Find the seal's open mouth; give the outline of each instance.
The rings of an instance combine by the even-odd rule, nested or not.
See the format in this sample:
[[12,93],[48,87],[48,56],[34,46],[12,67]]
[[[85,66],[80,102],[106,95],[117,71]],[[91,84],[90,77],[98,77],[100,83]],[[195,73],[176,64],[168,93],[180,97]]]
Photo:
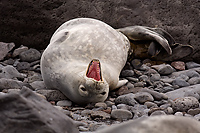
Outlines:
[[101,70],[100,61],[96,59],[93,59],[90,63],[87,70],[86,75],[88,78],[92,78],[98,81],[102,81]]

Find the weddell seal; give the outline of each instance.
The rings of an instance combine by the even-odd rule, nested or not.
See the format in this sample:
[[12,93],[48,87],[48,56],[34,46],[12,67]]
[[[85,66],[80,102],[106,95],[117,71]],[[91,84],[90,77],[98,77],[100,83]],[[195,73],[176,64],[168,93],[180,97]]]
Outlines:
[[[168,57],[173,53],[174,40],[168,33],[163,30],[159,29],[152,28],[139,26],[132,26],[115,30],[113,28],[101,21],[89,18],[78,18],[66,22],[57,29],[51,38],[50,43],[45,50],[42,55],[41,62],[41,71],[43,79],[45,83],[48,88],[58,89],[71,100],[76,103],[81,104],[86,104],[86,103],[103,101],[107,98],[109,91],[115,89],[124,84],[128,82],[125,80],[119,81],[119,75],[125,64],[129,55],[133,52],[130,45],[130,40],[135,41],[142,40],[146,40],[151,41],[149,48],[147,51],[151,56],[155,56],[159,55],[160,51],[163,49]],[[185,54],[184,56],[189,55]]]

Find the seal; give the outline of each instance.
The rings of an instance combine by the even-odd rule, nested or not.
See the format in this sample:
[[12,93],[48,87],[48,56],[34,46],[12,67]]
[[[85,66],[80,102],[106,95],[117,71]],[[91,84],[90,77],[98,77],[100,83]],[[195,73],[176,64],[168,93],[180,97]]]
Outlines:
[[66,22],[57,29],[51,38],[50,43],[45,50],[42,55],[41,62],[41,71],[43,79],[45,83],[48,88],[57,89],[59,90],[71,100],[78,104],[86,104],[91,102],[95,102],[104,101],[108,96],[109,90],[113,90],[126,83],[127,83],[127,80],[123,80],[119,81],[119,77],[120,73],[124,66],[126,62],[128,57],[132,52],[129,39],[132,40],[152,40],[154,43],[151,44],[149,52],[154,55],[158,53],[156,48],[156,44],[160,46],[165,50],[167,54],[172,54],[172,50],[169,42],[174,42],[169,40],[172,38],[164,32],[159,33],[142,26],[136,26],[125,28],[115,30],[110,26],[103,22],[95,19],[87,18],[78,18]]

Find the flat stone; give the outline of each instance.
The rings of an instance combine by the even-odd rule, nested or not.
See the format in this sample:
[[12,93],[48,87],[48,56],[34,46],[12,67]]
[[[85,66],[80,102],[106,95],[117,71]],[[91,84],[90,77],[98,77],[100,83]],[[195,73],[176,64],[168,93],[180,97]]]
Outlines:
[[186,64],[186,68],[189,69],[200,67],[200,64],[193,62],[187,62]]
[[134,71],[132,70],[122,70],[121,74],[119,75],[122,77],[130,77],[134,76]]
[[125,94],[126,91],[128,91],[128,87],[127,86],[123,86],[119,88],[115,93],[117,95],[121,95]]
[[35,81],[31,83],[30,84],[34,90],[42,90],[47,89],[46,85],[45,85],[44,81]]
[[139,93],[135,93],[135,100],[139,102],[140,104],[144,104],[146,102],[150,102],[154,101],[154,99],[152,95],[150,93],[146,92],[137,92]]
[[135,95],[131,93],[123,95],[122,95],[116,98],[115,101],[116,104],[125,104],[135,106],[133,105],[137,104],[137,101],[135,99]]
[[20,81],[12,79],[1,78],[0,81],[0,90],[7,89],[21,89],[24,85],[24,83]]
[[171,63],[171,67],[172,66],[177,70],[185,70],[185,63],[182,61],[175,61]]
[[188,83],[191,85],[200,84],[200,77],[194,77],[190,79],[189,78]]
[[175,112],[179,111],[184,112],[186,112],[190,109],[198,108],[199,107],[199,103],[197,99],[194,97],[182,97],[184,98],[180,98],[176,99],[172,105],[172,107]]
[[150,66],[153,68],[157,70],[159,74],[164,75],[169,75],[170,74],[175,70],[172,68],[173,67],[168,64],[160,64],[162,65],[158,65]]
[[159,110],[152,112],[150,116],[161,115],[165,115],[167,114],[163,111]]
[[101,108],[105,109],[107,108],[107,104],[103,102],[99,102],[95,104],[95,107],[100,108],[98,107],[103,107]]
[[147,106],[147,108],[157,108],[158,107],[157,104],[156,104],[152,102],[146,102],[143,104]]
[[191,78],[194,77],[200,77],[200,74],[194,70],[190,70],[186,72],[186,75]]
[[139,69],[142,65],[142,63],[140,59],[133,59],[131,62],[132,66],[136,69]]
[[4,59],[10,50],[11,51],[15,46],[15,44],[13,43],[6,43],[0,42],[0,61]]
[[180,87],[185,87],[191,85],[189,83],[182,79],[177,78],[173,80],[172,84],[173,86],[178,85]]
[[132,118],[133,116],[131,112],[127,110],[121,109],[115,109],[117,110],[112,110],[111,115],[112,118],[120,120],[127,120]]
[[4,67],[1,69],[0,76],[0,78],[15,79],[15,78],[24,79],[25,77],[25,75],[18,72],[18,70],[14,67],[10,65],[8,65]]
[[91,112],[91,116],[94,120],[96,118],[106,119],[110,119],[111,115],[102,111],[93,111]]
[[58,90],[37,90],[36,92],[43,95],[47,98],[48,101],[55,101],[66,100],[69,98],[65,98],[67,97]]
[[186,112],[189,114],[193,116],[200,114],[200,108],[196,108],[194,109],[190,109]]
[[72,102],[68,100],[61,100],[63,101],[58,101],[56,105],[58,106],[65,107],[67,106],[68,107],[72,105]]
[[196,97],[198,99],[199,99],[200,89],[200,84],[195,85],[186,87],[180,88],[176,90],[165,93],[170,99],[175,100],[175,99],[180,98],[191,96]]
[[30,68],[30,63],[26,62],[19,62],[16,66],[17,70],[20,71],[25,70],[29,70]]
[[150,81],[152,82],[159,81],[161,78],[160,74],[151,74],[150,77]]
[[38,50],[31,48],[28,50],[24,51],[19,54],[19,57],[21,61],[26,62],[32,62],[40,59],[41,55],[41,54]]
[[15,57],[19,55],[20,53],[28,50],[28,47],[26,46],[22,46],[24,45],[20,46],[19,48],[15,49],[12,55],[12,57]]

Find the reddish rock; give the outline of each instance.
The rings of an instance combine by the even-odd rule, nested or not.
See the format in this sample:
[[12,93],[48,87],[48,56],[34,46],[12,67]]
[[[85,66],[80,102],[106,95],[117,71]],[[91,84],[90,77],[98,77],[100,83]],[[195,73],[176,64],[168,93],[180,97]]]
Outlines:
[[180,71],[185,70],[185,63],[182,61],[175,61],[171,63],[171,67],[172,66],[177,70],[182,70]]

